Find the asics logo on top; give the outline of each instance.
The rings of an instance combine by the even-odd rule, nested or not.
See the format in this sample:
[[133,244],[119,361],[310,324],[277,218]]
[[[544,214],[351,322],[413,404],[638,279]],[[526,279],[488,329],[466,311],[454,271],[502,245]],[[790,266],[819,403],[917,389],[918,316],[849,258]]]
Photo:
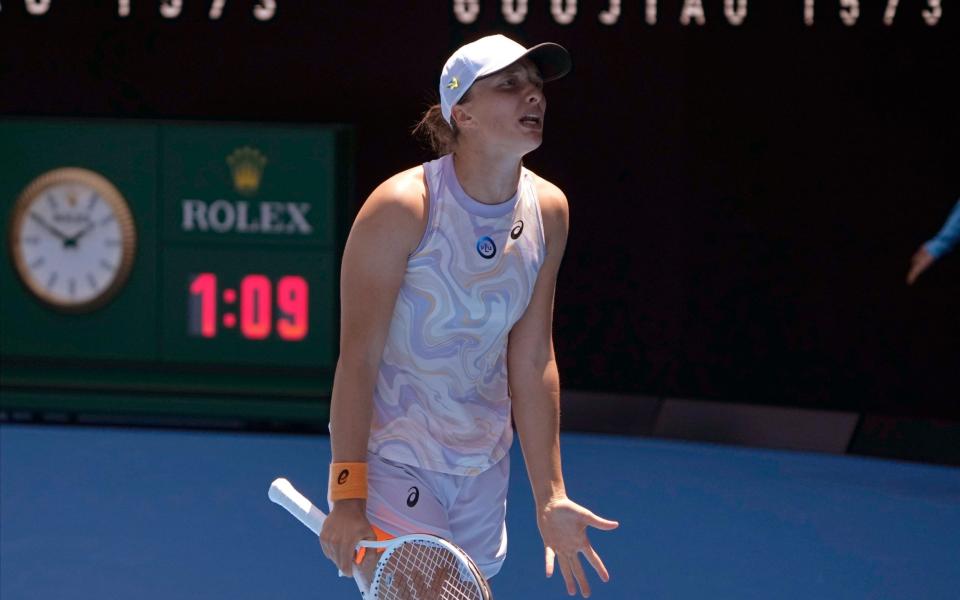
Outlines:
[[510,233],[510,237],[515,240],[519,238],[523,231],[524,224],[522,220],[518,220],[514,227]]

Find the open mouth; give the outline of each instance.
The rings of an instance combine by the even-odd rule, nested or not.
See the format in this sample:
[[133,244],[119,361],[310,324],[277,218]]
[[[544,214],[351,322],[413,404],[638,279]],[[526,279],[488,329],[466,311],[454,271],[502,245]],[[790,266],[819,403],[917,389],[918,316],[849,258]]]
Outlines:
[[526,126],[538,128],[542,127],[542,117],[535,115],[524,115],[519,121]]

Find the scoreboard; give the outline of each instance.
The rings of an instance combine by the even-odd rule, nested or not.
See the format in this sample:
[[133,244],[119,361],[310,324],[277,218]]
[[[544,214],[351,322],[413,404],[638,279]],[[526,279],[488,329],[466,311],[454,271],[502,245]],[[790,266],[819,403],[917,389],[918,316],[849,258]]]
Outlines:
[[0,156],[5,174],[0,180],[5,258],[0,265],[0,332],[0,399],[4,410],[176,417],[188,416],[318,424],[325,420],[337,347],[339,257],[346,229],[346,208],[351,192],[351,132],[344,127],[119,121],[8,120],[0,123]]

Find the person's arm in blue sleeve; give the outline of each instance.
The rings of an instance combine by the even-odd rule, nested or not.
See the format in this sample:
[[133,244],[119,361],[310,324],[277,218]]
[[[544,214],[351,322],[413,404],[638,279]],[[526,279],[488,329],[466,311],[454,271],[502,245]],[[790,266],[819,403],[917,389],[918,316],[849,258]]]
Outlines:
[[940,232],[932,239],[927,242],[924,247],[936,259],[938,259],[955,247],[960,238],[960,202],[959,200]]
[[913,256],[911,262],[911,267],[908,273],[907,280],[908,285],[913,284],[918,277],[938,259],[952,250],[960,240],[960,201],[958,201],[943,227],[937,235],[920,247]]

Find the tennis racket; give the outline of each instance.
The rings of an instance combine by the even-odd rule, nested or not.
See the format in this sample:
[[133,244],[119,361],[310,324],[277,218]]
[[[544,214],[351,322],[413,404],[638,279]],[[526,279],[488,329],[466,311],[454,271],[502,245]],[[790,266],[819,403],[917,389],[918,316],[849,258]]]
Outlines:
[[[401,536],[384,542],[364,540],[357,547],[383,549],[368,590],[364,595],[365,600],[490,600],[492,596],[489,586],[475,563],[460,548],[441,538],[431,535],[416,534]],[[283,507],[318,536],[326,516],[301,494],[285,478],[278,478],[271,484],[268,495],[271,500]]]

